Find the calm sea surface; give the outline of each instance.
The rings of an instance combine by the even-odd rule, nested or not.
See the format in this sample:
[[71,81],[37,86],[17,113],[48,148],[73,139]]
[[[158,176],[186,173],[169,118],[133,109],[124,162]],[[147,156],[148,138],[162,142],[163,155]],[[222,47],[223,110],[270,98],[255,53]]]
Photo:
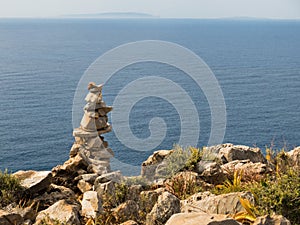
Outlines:
[[[160,40],[174,42],[192,50],[206,62],[218,80],[223,92],[227,109],[227,126],[224,142],[263,147],[273,144],[278,148],[285,147],[290,149],[300,144],[300,21],[246,21],[214,20],[60,20],[1,20],[0,22],[0,170],[7,168],[12,171],[23,169],[48,170],[66,160],[73,142],[72,131],[72,107],[74,94],[78,83],[84,72],[100,55],[113,48],[125,43],[142,40]],[[110,106],[120,90],[128,83],[136,79],[150,75],[160,76],[172,79],[188,92],[195,103],[200,116],[201,133],[198,146],[207,144],[210,131],[210,110],[205,96],[183,72],[170,66],[157,63],[139,63],[127,67],[115,74],[107,83],[103,91],[104,99]],[[132,132],[139,138],[146,138],[150,135],[148,125],[151,118],[159,116],[164,119],[168,127],[166,138],[156,149],[170,149],[180,138],[180,117],[170,103],[162,99],[150,97],[138,102],[131,111],[130,120]],[[152,151],[134,151],[123,145],[112,132],[104,136],[114,151],[117,160],[124,163],[137,166],[149,156]]]

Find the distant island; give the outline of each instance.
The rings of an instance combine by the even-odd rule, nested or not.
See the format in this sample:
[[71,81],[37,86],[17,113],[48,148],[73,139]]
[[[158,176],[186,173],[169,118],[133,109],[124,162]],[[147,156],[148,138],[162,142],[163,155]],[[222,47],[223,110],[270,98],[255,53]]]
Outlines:
[[157,18],[157,17],[150,14],[145,13],[129,12],[108,12],[106,13],[86,14],[79,14],[63,15],[63,17],[74,18]]

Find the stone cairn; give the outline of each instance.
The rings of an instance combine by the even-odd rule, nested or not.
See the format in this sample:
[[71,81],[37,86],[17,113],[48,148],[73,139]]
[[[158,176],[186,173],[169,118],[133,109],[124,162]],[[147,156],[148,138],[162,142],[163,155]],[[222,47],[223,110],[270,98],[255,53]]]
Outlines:
[[104,139],[103,134],[110,132],[112,128],[108,121],[107,113],[109,113],[112,109],[112,107],[106,105],[102,98],[102,89],[103,85],[97,85],[92,82],[88,84],[88,88],[89,92],[85,99],[87,103],[84,108],[84,114],[80,124],[79,128],[74,129],[73,134],[75,138],[75,142],[71,150],[70,155],[75,155],[79,152],[88,158],[89,164],[87,168],[89,172],[100,174],[106,173],[110,172],[110,158],[114,156],[112,149],[108,147],[108,143]]

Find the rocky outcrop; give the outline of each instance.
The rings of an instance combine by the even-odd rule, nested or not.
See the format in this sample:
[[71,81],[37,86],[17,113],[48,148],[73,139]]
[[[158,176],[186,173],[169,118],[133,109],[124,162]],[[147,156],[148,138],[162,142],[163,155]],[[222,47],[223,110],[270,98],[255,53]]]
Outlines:
[[199,212],[197,213],[183,213],[175,214],[167,221],[166,225],[182,225],[184,224],[193,225],[240,225],[240,223],[229,217],[225,215],[217,214],[208,214]]

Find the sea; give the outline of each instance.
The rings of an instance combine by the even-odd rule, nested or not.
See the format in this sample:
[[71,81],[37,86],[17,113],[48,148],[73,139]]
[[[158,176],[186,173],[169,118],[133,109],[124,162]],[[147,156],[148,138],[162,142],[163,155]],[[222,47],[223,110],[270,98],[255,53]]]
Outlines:
[[[149,40],[175,44],[200,57],[213,74],[223,95],[226,108],[224,137],[219,143],[229,143],[260,147],[264,153],[266,147],[289,150],[300,145],[300,21],[286,20],[184,19],[0,19],[0,170],[7,169],[12,172],[19,170],[48,170],[68,159],[70,149],[74,141],[72,134],[73,128],[78,127],[81,119],[74,118],[73,111],[74,97],[79,84],[87,69],[100,57],[115,48],[131,43]],[[181,129],[183,120],[192,120],[191,130],[199,128],[199,139],[193,145],[200,147],[208,145],[210,135],[213,129],[220,129],[212,126],[213,116],[207,94],[186,72],[175,66],[155,61],[147,61],[130,64],[112,74],[103,87],[103,98],[107,105],[113,105],[122,90],[132,82],[149,77],[158,77],[171,80],[190,97],[193,104],[190,108],[173,100],[166,99],[151,92],[151,85],[142,87],[136,95],[122,95],[124,102],[130,102],[132,98],[137,99],[128,113],[124,108],[124,119],[130,126],[115,124],[125,130],[121,138],[115,131],[103,135],[115,154],[111,168],[123,170],[125,174],[137,175],[142,162],[155,151],[161,149],[170,149],[182,139],[188,138]],[[152,141],[151,135],[163,132],[162,139],[150,146],[142,144],[133,148],[131,144],[135,139]],[[167,85],[161,86],[156,87],[173,96],[173,89]],[[181,118],[194,112],[194,108],[198,113],[196,117]],[[135,97],[142,93],[145,98],[139,99]],[[114,128],[114,119],[109,116],[110,122]],[[123,107],[117,107],[120,116]],[[177,95],[175,99],[181,99],[181,95]],[[84,114],[82,110],[76,113]],[[82,95],[82,109],[84,104]]]

